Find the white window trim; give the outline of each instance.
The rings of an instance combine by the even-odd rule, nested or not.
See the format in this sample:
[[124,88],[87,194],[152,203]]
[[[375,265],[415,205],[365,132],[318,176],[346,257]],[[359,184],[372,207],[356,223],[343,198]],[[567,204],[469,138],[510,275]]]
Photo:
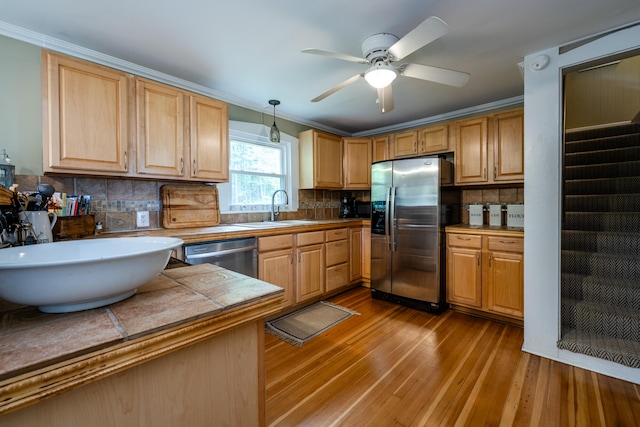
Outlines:
[[[279,210],[293,212],[298,210],[299,169],[298,152],[298,139],[285,133],[281,132],[281,143],[289,144],[290,148],[289,153],[290,158],[288,162],[290,170],[287,186],[289,187],[287,191],[289,198],[289,203],[286,207],[282,205]],[[241,140],[245,140],[272,143],[269,140],[270,127],[260,124],[242,122],[229,120],[229,138],[237,138]],[[270,212],[270,207],[252,207],[245,209],[230,209],[231,191],[231,185],[228,183],[217,184],[219,195],[220,214],[229,214],[266,212]]]

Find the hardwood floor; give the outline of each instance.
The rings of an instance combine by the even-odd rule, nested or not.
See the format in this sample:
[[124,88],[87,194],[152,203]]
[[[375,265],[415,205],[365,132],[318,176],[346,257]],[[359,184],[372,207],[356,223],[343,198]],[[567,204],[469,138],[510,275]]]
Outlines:
[[369,289],[357,288],[330,299],[331,301],[360,312],[360,316],[354,316],[297,349],[266,333],[266,424],[273,426],[512,426],[640,426],[640,386],[522,352],[523,332],[521,328],[450,311],[438,316],[371,298]]

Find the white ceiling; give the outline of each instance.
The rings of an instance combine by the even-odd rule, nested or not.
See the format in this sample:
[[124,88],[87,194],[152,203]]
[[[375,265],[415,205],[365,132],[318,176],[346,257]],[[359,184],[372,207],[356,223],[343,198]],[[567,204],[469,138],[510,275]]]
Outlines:
[[[239,0],[231,1],[195,0],[111,0],[103,2],[80,0],[0,0],[0,21],[37,33],[108,55],[210,88],[227,102],[272,114],[268,100],[274,98],[281,100],[277,115],[304,123],[315,124],[347,134],[360,133],[510,99],[523,96],[523,80],[517,64],[528,54],[640,21],[640,2],[636,0],[497,0]],[[365,65],[301,53],[302,49],[312,47],[361,57],[360,43],[370,35],[382,32],[403,36],[429,16],[438,16],[450,25],[449,33],[405,58],[410,62],[464,71],[472,74],[469,83],[461,89],[401,76],[393,83],[395,110],[382,115],[376,103],[376,92],[363,79],[315,104],[309,100],[348,78],[365,70]]]

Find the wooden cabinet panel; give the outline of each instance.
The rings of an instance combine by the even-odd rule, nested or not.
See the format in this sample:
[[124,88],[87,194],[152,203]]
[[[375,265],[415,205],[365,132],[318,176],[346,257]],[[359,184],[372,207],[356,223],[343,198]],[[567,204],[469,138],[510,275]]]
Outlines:
[[341,189],[343,185],[342,167],[343,159],[343,142],[341,137],[312,129],[299,133],[299,162],[300,184],[301,189],[323,188],[328,189]]
[[523,318],[524,310],[524,293],[523,273],[524,257],[522,253],[502,252],[493,251],[489,253],[489,280],[486,287],[487,291],[488,309],[493,312]]
[[371,274],[371,226],[365,226],[362,230],[363,235],[362,244],[362,279],[364,284],[370,286]]
[[363,273],[363,252],[364,247],[363,238],[363,228],[350,228],[350,235],[349,240],[350,244],[349,259],[349,279],[352,284],[362,279]]
[[447,234],[447,242],[448,246],[454,246],[470,248],[481,249],[482,247],[482,236],[477,235],[455,234]]
[[136,92],[137,166],[136,173],[145,175],[147,174],[171,177],[181,177],[184,173],[184,161],[185,107],[184,92],[176,88],[144,79],[136,78]]
[[284,249],[266,252],[262,252],[258,254],[259,271],[258,275],[260,280],[282,287],[284,291],[283,307],[289,307],[295,302],[294,289],[294,275],[293,260],[294,258],[293,249]]
[[503,237],[493,236],[487,236],[488,248],[489,251],[501,251],[518,252],[522,253],[524,249],[523,242],[522,238]]
[[372,163],[375,162],[389,160],[390,158],[390,147],[389,149],[390,142],[388,136],[382,136],[380,137],[376,137],[372,139]]
[[342,263],[326,269],[326,292],[328,292],[348,286],[350,282],[349,279],[349,268],[347,263]]
[[487,130],[488,119],[484,117],[466,120],[459,122],[455,125],[457,138],[455,157],[456,184],[473,183],[488,183]]
[[325,231],[316,231],[314,232],[306,232],[297,234],[297,246],[303,246],[315,244],[324,243],[325,239]]
[[343,240],[328,242],[325,245],[326,256],[325,257],[327,267],[339,264],[348,262],[349,258],[349,249],[348,240]]
[[371,140],[360,138],[344,138],[344,161],[343,165],[344,171],[344,189],[349,189],[354,190],[361,189],[368,190],[371,186]]
[[520,181],[524,181],[524,111],[521,109],[503,114],[498,114],[492,117],[493,137],[493,179],[495,182]]
[[258,251],[262,252],[280,249],[285,249],[293,247],[293,234],[284,234],[280,235],[261,237],[258,240]]
[[450,247],[447,251],[447,301],[453,303],[457,303],[479,308],[482,306],[481,289],[481,250]]
[[229,178],[228,153],[228,107],[226,103],[202,96],[190,94],[190,158],[189,165],[191,178],[195,180],[204,180],[218,182],[228,182]]
[[424,154],[442,152],[448,151],[449,146],[449,138],[448,127],[447,123],[442,125],[436,125],[423,128],[419,130],[419,153]]
[[418,134],[416,130],[400,132],[393,135],[393,156],[394,158],[410,156],[416,155],[418,151],[417,142],[418,144]]
[[299,303],[314,297],[321,296],[325,291],[325,273],[324,244],[319,244],[302,247],[297,249],[297,257],[296,298],[296,302]]
[[327,230],[325,235],[326,239],[327,242],[346,239],[349,237],[349,229],[347,228],[339,228],[337,229]]
[[95,175],[127,175],[129,170],[130,112],[129,101],[133,89],[130,74],[43,50],[42,58],[43,74],[43,168],[45,172],[60,172],[83,173]]

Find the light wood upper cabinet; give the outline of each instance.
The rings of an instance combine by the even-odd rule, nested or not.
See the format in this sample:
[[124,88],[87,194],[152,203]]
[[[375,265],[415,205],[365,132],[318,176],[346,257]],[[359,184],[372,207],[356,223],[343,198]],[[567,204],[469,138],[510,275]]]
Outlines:
[[449,135],[447,123],[442,125],[436,125],[423,128],[418,130],[419,150],[420,154],[436,153],[441,152],[446,152],[449,148]]
[[208,180],[218,182],[228,182],[229,178],[228,153],[228,107],[226,103],[191,93],[189,97],[190,113],[190,177],[195,180]]
[[371,159],[372,157],[371,140],[367,138],[343,138],[344,160],[343,166],[344,168],[344,189],[355,190],[361,189],[368,190],[371,188]]
[[390,145],[389,136],[380,136],[372,139],[372,162],[384,161],[390,159]]
[[520,109],[513,111],[494,115],[490,121],[493,132],[493,180],[496,182],[503,182],[524,181],[524,111]]
[[129,175],[130,110],[129,103],[132,90],[132,78],[129,74],[51,52],[43,50],[42,58],[43,74],[43,168],[45,172],[62,172],[113,175]]
[[184,92],[176,88],[141,78],[136,78],[136,84],[137,164],[137,174],[173,177],[183,177],[185,161],[184,156],[184,140],[186,128],[185,113],[185,97]]
[[524,167],[523,108],[502,113],[475,118],[457,122],[454,126],[456,145],[455,156],[456,184],[522,183],[524,179]]
[[324,189],[341,189],[343,186],[342,166],[343,158],[343,141],[341,137],[317,130],[312,129],[299,133],[299,151],[300,189],[311,189],[315,188]]
[[488,183],[488,158],[487,153],[488,121],[488,117],[479,117],[462,121],[455,124],[456,139],[455,164],[456,184],[475,183]]
[[400,132],[393,134],[393,158],[412,156],[418,154],[418,133],[415,129],[410,131]]

